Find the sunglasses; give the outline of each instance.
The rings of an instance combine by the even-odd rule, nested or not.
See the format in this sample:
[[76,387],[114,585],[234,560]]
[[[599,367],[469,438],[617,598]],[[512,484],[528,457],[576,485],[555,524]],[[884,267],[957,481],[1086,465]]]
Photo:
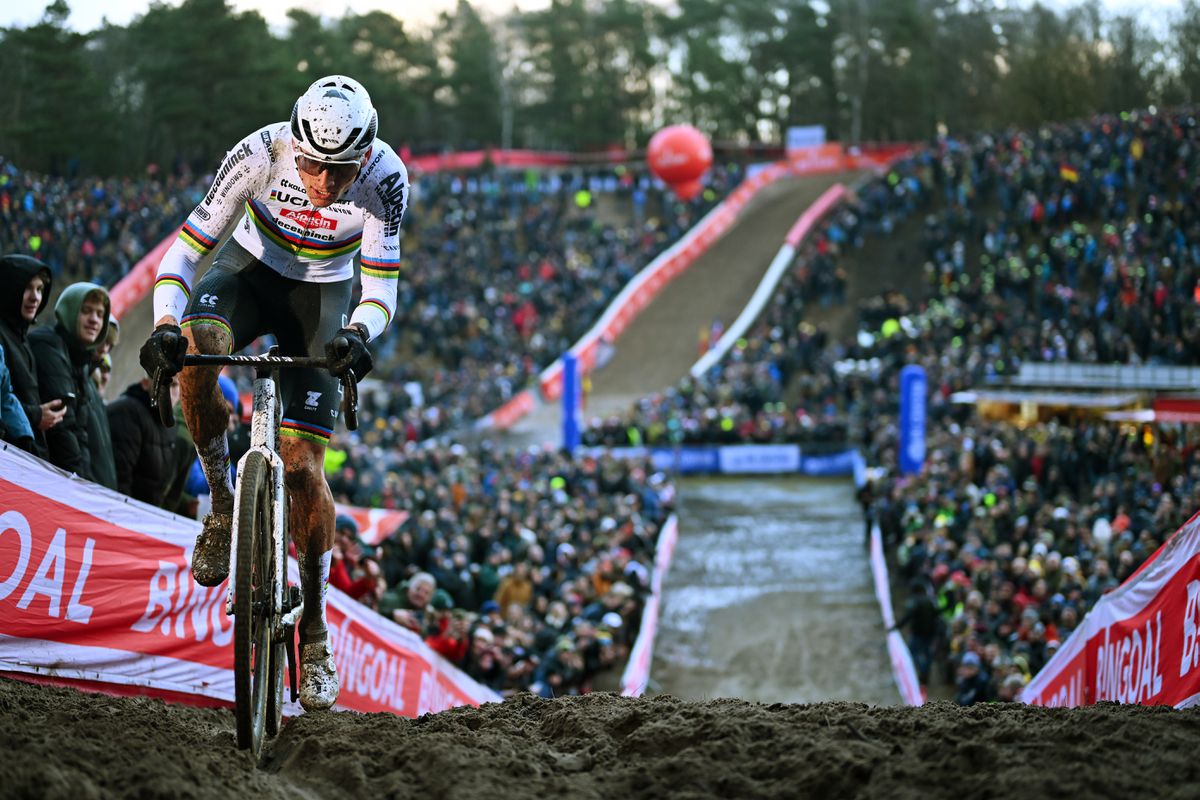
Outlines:
[[357,161],[348,163],[331,163],[318,161],[302,155],[296,155],[296,164],[299,171],[309,175],[316,176],[326,171],[330,172],[332,178],[337,182],[343,182],[353,179],[359,171],[361,163]]

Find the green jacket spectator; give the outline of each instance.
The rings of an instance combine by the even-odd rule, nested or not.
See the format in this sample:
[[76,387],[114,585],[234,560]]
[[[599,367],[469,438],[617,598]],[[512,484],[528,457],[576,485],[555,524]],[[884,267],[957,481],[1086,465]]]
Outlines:
[[66,414],[62,422],[46,432],[50,461],[58,467],[115,489],[116,482],[111,450],[98,453],[98,444],[89,437],[92,426],[102,426],[107,435],[108,425],[105,408],[89,377],[96,343],[104,341],[109,323],[110,301],[106,290],[95,284],[83,282],[67,287],[56,303],[54,328],[38,328],[29,337],[36,363],[40,395],[43,403],[58,399],[66,401]]

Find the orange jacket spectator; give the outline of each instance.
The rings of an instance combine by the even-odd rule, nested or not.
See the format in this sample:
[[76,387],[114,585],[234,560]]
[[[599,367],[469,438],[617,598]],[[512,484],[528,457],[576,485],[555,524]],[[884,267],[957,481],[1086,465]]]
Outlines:
[[505,617],[513,604],[526,609],[532,601],[533,593],[533,584],[529,575],[529,564],[525,562],[516,562],[513,571],[502,579],[498,588],[494,599],[500,606],[501,612]]

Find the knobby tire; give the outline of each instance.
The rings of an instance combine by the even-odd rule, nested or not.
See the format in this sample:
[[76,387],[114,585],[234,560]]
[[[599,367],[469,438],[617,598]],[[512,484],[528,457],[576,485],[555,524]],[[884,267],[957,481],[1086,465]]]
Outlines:
[[271,496],[271,472],[266,458],[260,453],[251,452],[238,479],[238,515],[234,598],[235,632],[234,640],[235,710],[238,745],[240,749],[250,749],[257,756],[261,749],[268,715],[268,697],[275,692],[279,677],[271,678],[280,666],[280,659],[273,658],[275,647],[271,634],[271,612],[274,577]]

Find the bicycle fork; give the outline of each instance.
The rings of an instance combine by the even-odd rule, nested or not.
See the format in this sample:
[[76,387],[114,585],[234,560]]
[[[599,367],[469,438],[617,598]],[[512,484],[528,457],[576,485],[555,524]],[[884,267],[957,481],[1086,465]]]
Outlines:
[[[291,700],[295,702],[298,698],[297,661],[295,642],[295,628],[304,610],[300,587],[289,584],[286,532],[286,500],[283,462],[277,450],[279,414],[277,383],[268,368],[256,368],[250,447],[238,462],[238,475],[244,474],[245,464],[251,453],[257,451],[265,457],[270,467],[272,503],[271,535],[273,540],[274,579],[270,594],[271,641],[283,643],[286,653]],[[237,542],[239,514],[240,493],[235,493],[232,542]],[[234,584],[229,581],[225,607],[227,616],[232,616],[234,607]]]

